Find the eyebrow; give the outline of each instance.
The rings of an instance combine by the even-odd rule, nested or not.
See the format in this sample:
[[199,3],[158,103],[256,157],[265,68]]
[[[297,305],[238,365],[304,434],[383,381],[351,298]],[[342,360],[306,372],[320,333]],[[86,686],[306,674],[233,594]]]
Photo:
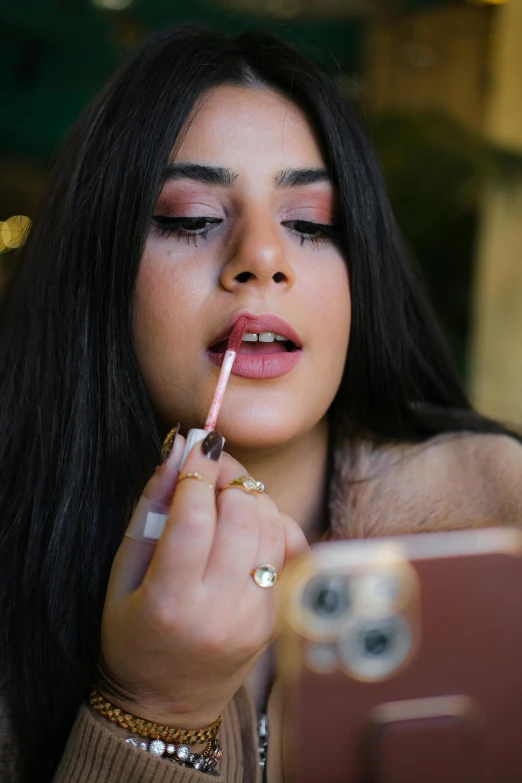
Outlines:
[[[222,186],[231,186],[237,178],[238,174],[226,168],[187,162],[171,163],[166,167],[164,182],[181,179],[189,179],[206,184]],[[331,177],[324,167],[312,168],[288,169],[278,173],[274,179],[274,183],[277,188],[288,187],[298,187],[323,182],[331,183]]]
[[327,170],[321,167],[321,168],[290,169],[283,171],[276,175],[275,180],[276,187],[296,187],[323,182],[331,183],[331,178]]
[[185,163],[169,163],[166,169],[164,182],[180,179],[190,179],[207,184],[225,186],[231,186],[238,175],[225,168],[187,162]]

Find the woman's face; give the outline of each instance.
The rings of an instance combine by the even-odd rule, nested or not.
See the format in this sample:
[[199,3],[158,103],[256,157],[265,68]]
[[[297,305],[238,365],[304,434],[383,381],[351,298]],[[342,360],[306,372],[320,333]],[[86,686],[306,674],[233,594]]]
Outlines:
[[[139,369],[156,412],[166,427],[181,419],[183,430],[204,425],[219,373],[219,356],[225,349],[220,337],[228,335],[236,317],[247,312],[247,332],[262,336],[243,343],[227,388],[217,426],[231,444],[241,448],[278,446],[306,433],[323,419],[338,389],[344,367],[350,328],[350,297],[347,267],[336,240],[336,193],[328,177],[319,145],[307,118],[298,107],[270,89],[222,86],[209,93],[194,117],[169,168],[168,176],[157,202],[139,271],[133,304],[133,333]],[[293,341],[271,340],[271,332]],[[285,322],[271,323],[270,315]]]

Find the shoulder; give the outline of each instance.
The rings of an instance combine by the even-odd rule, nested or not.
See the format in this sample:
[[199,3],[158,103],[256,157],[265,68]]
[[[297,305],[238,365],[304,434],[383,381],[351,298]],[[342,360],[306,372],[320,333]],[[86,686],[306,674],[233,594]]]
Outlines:
[[361,443],[354,447],[342,446],[336,455],[336,469],[332,489],[332,526],[334,535],[354,537],[384,535],[499,525],[522,525],[522,444],[509,436],[471,433],[451,433],[438,436],[420,444],[402,444],[383,446]]

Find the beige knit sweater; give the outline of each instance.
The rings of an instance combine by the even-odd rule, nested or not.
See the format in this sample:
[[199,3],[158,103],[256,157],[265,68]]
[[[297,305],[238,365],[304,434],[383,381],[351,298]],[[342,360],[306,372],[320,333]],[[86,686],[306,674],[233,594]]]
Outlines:
[[[335,456],[335,467],[331,488],[331,536],[339,539],[492,526],[497,525],[522,526],[522,444],[505,436],[460,434],[439,436],[419,445],[402,445],[376,448],[366,444],[356,448],[339,448]],[[224,752],[219,777],[212,777],[151,756],[129,745],[91,714],[87,707],[82,707],[73,726],[60,764],[54,779],[55,783],[189,783],[259,783],[255,711],[251,695],[242,687],[224,714],[220,737]],[[18,783],[17,756],[31,749],[17,751],[11,736],[6,708],[0,712],[0,782]],[[278,711],[275,699],[271,697],[268,709],[271,740],[269,747],[268,777],[269,783],[280,783],[281,773],[277,740],[279,736]]]

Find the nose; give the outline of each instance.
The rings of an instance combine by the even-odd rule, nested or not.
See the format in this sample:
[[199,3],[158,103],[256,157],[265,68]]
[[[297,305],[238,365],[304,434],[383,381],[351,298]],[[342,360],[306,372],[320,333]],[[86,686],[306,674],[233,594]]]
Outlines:
[[295,281],[295,273],[286,253],[280,227],[271,215],[261,215],[257,212],[244,220],[237,230],[237,236],[232,246],[231,257],[221,273],[221,284],[227,291],[238,292],[246,285],[262,288],[274,288],[281,291],[291,288]]

